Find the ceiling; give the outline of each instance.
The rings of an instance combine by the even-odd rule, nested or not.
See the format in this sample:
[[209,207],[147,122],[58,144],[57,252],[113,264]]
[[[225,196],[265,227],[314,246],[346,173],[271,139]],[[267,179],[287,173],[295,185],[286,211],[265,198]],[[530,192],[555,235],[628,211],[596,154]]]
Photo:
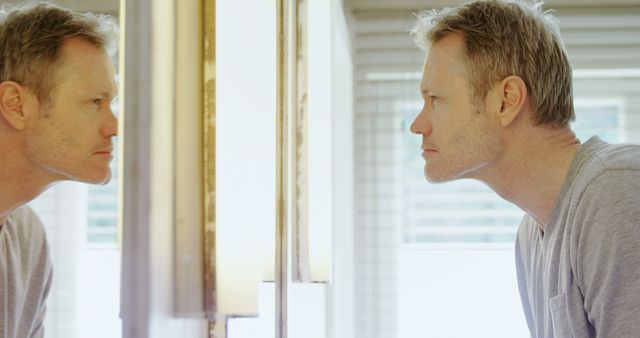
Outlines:
[[[453,6],[466,1],[462,0],[344,0],[348,8],[356,12],[363,11],[396,10],[417,10],[436,7]],[[588,7],[592,8],[605,7],[640,7],[640,0],[611,0],[607,1],[597,0],[547,0],[544,7],[555,8],[583,8]],[[116,14],[118,11],[120,0],[53,0],[58,4],[81,11]],[[2,3],[8,3],[23,2],[18,0],[3,0]]]
[[[67,8],[73,9],[77,11],[84,12],[104,13],[111,14],[118,14],[120,0],[53,0],[53,2]],[[7,3],[11,4],[24,2],[24,0],[2,0],[3,4]]]
[[[448,6],[454,6],[467,1],[457,0],[344,0],[348,8],[355,12],[364,11],[393,10],[417,10],[429,8],[434,8]],[[546,8],[583,8],[588,7],[592,8],[605,7],[640,7],[640,0],[612,0],[608,1],[596,0],[548,0],[544,2]]]

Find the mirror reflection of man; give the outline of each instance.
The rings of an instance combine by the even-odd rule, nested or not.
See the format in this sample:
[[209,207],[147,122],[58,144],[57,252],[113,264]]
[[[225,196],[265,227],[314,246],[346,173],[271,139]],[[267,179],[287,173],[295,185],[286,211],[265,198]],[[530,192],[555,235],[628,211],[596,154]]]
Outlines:
[[411,131],[421,136],[426,178],[431,182],[443,182],[463,178],[472,178],[483,182],[502,197],[517,205],[526,213],[520,225],[516,242],[516,268],[523,308],[531,336],[537,338],[567,337],[594,338],[637,337],[640,331],[638,316],[640,308],[640,147],[633,145],[613,145],[594,136],[582,145],[568,125],[574,118],[571,69],[555,18],[538,4],[512,1],[479,0],[458,7],[422,13],[412,33],[418,44],[428,51],[419,88],[425,103],[411,127]]
[[77,13],[46,3],[36,3],[4,7],[0,12],[0,337],[7,338],[42,337],[46,308],[45,303],[52,281],[52,268],[47,241],[40,220],[26,204],[56,182],[70,180],[99,184],[107,183],[111,176],[109,164],[113,157],[112,139],[117,133],[117,121],[109,105],[116,94],[113,66],[108,52],[114,44],[115,24],[108,17]]

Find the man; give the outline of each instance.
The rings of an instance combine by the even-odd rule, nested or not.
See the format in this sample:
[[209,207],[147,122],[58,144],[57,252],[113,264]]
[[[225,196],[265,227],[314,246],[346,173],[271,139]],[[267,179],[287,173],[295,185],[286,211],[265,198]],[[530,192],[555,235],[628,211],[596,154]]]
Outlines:
[[420,87],[425,104],[410,128],[412,132],[421,135],[426,178],[432,183],[464,178],[476,179],[485,183],[499,195],[517,205],[526,212],[519,228],[516,245],[517,275],[524,312],[532,337],[620,338],[639,336],[640,330],[640,147],[631,145],[610,145],[594,136],[582,145],[568,125],[574,119],[571,70],[555,19],[538,4],[508,1],[488,0],[421,14],[412,34],[417,43],[428,50]]
[[0,9],[0,338],[43,337],[43,321],[45,314],[45,301],[51,284],[52,270],[47,244],[42,224],[26,204],[57,181],[70,180],[101,184],[107,182],[111,176],[109,164],[112,158],[112,138],[117,134],[117,121],[109,105],[116,94],[113,65],[107,52],[115,27],[108,18],[76,13],[45,3],[32,3]]

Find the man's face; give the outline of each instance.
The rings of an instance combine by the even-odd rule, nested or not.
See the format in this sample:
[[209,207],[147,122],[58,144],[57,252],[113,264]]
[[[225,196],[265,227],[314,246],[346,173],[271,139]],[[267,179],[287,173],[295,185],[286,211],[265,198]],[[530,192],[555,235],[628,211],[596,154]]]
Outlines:
[[51,101],[48,106],[40,103],[41,112],[32,118],[27,138],[27,155],[36,167],[53,180],[73,180],[91,183],[107,183],[111,176],[109,164],[112,159],[112,139],[117,133],[117,121],[109,105],[116,94],[113,65],[106,52],[79,38],[71,38],[65,42],[61,50],[61,61],[56,76],[57,81],[50,94]]
[[473,105],[471,97],[471,88],[466,76],[464,46],[462,37],[456,34],[449,34],[432,46],[426,58],[420,88],[424,101],[424,106],[411,125],[411,132],[422,135],[422,155],[425,160],[425,177],[431,182],[440,182],[463,178],[482,178],[483,169],[495,161],[499,152],[499,142],[488,114]]

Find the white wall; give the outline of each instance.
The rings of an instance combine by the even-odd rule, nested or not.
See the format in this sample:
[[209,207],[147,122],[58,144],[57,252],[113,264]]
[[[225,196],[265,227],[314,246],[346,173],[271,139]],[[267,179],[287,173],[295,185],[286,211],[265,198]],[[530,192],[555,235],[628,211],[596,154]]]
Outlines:
[[219,310],[230,315],[253,316],[257,311],[258,286],[264,264],[273,272],[275,249],[275,225],[276,97],[276,18],[275,1],[252,1],[218,0],[216,4],[216,130],[216,228],[217,280]]
[[402,250],[400,254],[398,289],[406,292],[399,292],[399,330],[398,337],[407,338],[437,337],[442,338],[457,338],[461,337],[488,338],[500,337],[525,338],[529,336],[518,292],[515,274],[514,255],[512,250],[446,250]]
[[[310,218],[314,225],[332,227],[333,249],[333,280],[331,284],[289,284],[288,323],[288,336],[292,338],[354,338],[354,295],[353,268],[354,264],[353,213],[353,71],[350,36],[341,0],[324,1],[317,0],[308,2],[309,20],[308,37],[309,47],[308,51],[309,65],[308,81],[309,89],[309,188]],[[229,325],[230,338],[266,338],[274,336],[274,312],[275,306],[273,284],[263,284],[260,289],[259,318],[233,318]],[[243,115],[266,126],[273,125],[273,116],[266,122],[252,110],[245,109]],[[220,100],[234,101],[230,97],[232,88],[226,88],[224,98],[220,87]],[[235,65],[238,69],[235,73],[258,66],[254,65]],[[233,72],[232,65],[227,65],[224,73],[220,75],[220,82],[226,72]],[[241,138],[229,146],[236,146],[243,144]],[[239,102],[235,105],[247,105],[251,102]],[[247,170],[246,166],[239,167],[234,170]],[[262,65],[263,60],[253,61]],[[245,126],[244,131],[254,129]],[[230,46],[222,55],[229,53]],[[256,71],[257,76],[265,76]],[[228,124],[226,129],[234,127]]]

